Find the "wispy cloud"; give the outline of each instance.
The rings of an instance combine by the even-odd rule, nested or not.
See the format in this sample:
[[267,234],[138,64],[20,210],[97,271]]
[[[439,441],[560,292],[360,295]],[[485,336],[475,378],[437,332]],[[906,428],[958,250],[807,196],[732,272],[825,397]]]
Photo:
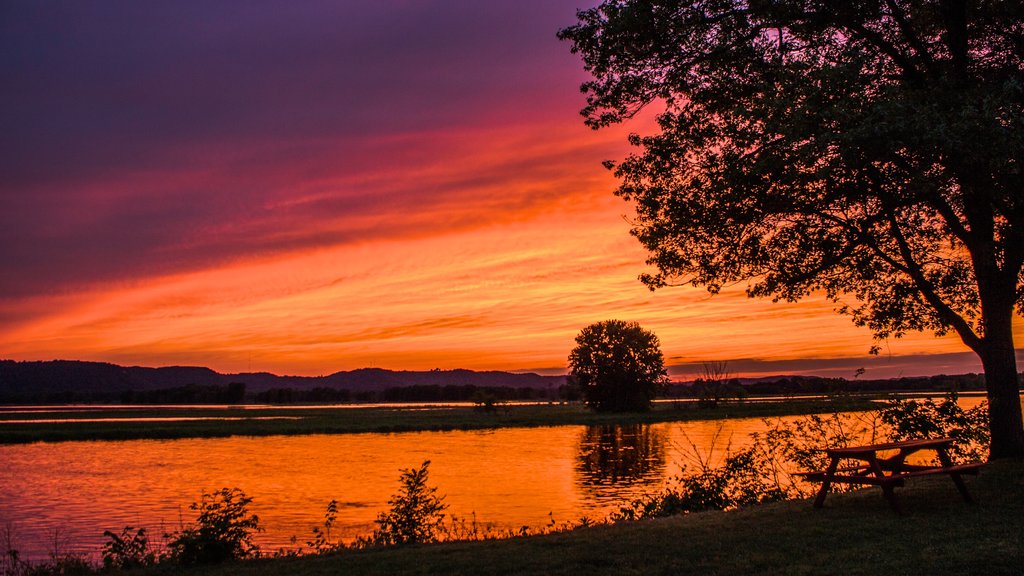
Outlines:
[[[572,20],[576,4],[568,2],[387,1],[366,3],[306,2],[226,5],[184,1],[156,5],[117,0],[100,4],[8,2],[0,22],[0,108],[4,129],[0,134],[0,356],[22,359],[77,358],[140,364],[202,364],[226,371],[257,369],[308,375],[372,365],[394,368],[561,368],[581,327],[608,318],[636,319],[659,335],[671,364],[682,366],[705,360],[754,358],[769,363],[811,358],[864,358],[871,339],[819,298],[793,305],[747,300],[739,286],[713,298],[695,288],[650,292],[636,281],[646,255],[628,234],[629,206],[610,195],[615,183],[599,162],[626,155],[625,131],[644,129],[645,123],[594,133],[578,120],[580,63],[553,34]],[[890,345],[894,355],[962,351],[956,340],[914,336]]]

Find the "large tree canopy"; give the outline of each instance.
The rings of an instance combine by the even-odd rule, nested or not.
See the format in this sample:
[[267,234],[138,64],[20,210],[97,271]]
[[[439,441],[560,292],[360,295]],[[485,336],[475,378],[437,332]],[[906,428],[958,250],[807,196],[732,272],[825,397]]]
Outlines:
[[577,14],[579,23],[558,32],[581,56],[593,79],[584,84],[586,122],[596,129],[628,119],[650,103],[664,106],[655,136],[630,136],[639,151],[612,168],[621,181],[617,194],[634,203],[637,213],[633,233],[649,251],[655,271],[640,278],[652,288],[689,283],[716,291],[728,283],[746,282],[749,294],[793,301],[820,290],[879,338],[899,336],[910,330],[955,331],[984,364],[990,405],[993,458],[1024,455],[1024,438],[1012,327],[1013,315],[1024,310],[1024,3],[1019,1],[893,0],[611,0]]
[[656,335],[642,328],[638,323],[615,320],[609,320],[586,326],[576,338],[577,346],[570,352],[569,365],[571,374],[578,384],[589,407],[600,412],[646,411],[658,392],[668,381],[659,341]]

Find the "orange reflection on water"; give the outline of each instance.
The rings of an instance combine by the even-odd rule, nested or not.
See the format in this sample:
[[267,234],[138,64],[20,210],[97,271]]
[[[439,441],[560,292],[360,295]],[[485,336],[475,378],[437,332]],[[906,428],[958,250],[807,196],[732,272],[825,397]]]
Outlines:
[[48,554],[55,528],[79,551],[97,553],[105,530],[120,531],[124,526],[145,527],[155,536],[177,529],[194,518],[187,508],[202,492],[236,486],[254,498],[252,507],[266,529],[257,539],[264,549],[274,550],[310,540],[312,527],[322,524],[326,503],[337,499],[340,511],[333,533],[346,540],[371,533],[374,519],[398,488],[399,470],[430,460],[430,483],[445,495],[452,515],[501,530],[547,526],[552,519],[559,523],[587,517],[599,520],[637,497],[657,491],[682,468],[702,461],[716,466],[728,453],[749,444],[749,434],[766,429],[763,420],[752,418],[619,427],[585,426],[412,433],[287,436],[107,442],[40,443],[0,447],[0,526],[11,526],[16,546],[27,558]]
[[[451,514],[499,529],[546,526],[552,518],[560,522],[603,517],[627,500],[657,489],[687,456],[673,447],[684,438],[715,437],[722,423],[696,423],[629,427],[624,430],[575,426],[475,431],[142,441],[42,443],[0,447],[0,525],[12,524],[21,552],[45,554],[52,529],[59,528],[79,549],[95,552],[102,542],[102,532],[130,525],[148,527],[152,534],[162,534],[192,519],[186,505],[198,499],[201,492],[236,486],[255,498],[252,506],[268,530],[259,536],[260,545],[272,549],[292,546],[292,535],[301,543],[311,536],[311,528],[322,521],[324,508],[331,499],[340,502],[336,534],[347,540],[372,532],[375,515],[386,508],[388,498],[398,490],[399,470],[430,460],[430,481],[446,498]],[[754,421],[729,421],[722,434],[759,424]]]

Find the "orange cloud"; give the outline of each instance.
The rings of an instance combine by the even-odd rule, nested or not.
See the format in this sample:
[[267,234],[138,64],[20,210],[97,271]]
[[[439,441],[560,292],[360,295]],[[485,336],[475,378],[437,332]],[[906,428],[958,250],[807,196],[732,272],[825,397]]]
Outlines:
[[[791,305],[747,299],[737,287],[711,298],[700,289],[680,288],[650,292],[636,280],[646,255],[628,234],[627,205],[610,195],[608,177],[581,179],[581,191],[558,192],[567,182],[520,173],[511,180],[537,190],[536,199],[496,213],[484,209],[475,221],[468,206],[451,227],[444,226],[445,210],[395,220],[412,230],[368,235],[366,239],[236,260],[226,265],[93,288],[83,294],[25,299],[34,312],[0,340],[4,354],[21,359],[67,357],[149,365],[201,363],[222,371],[266,370],[281,373],[313,375],[367,366],[407,369],[451,368],[522,369],[563,367],[577,331],[589,323],[610,318],[636,320],[659,335],[670,364],[746,358],[773,360],[833,357],[863,357],[870,344],[869,334],[833,312],[833,305],[819,298]],[[963,351],[956,339],[914,335],[887,344],[887,352],[902,354]],[[486,203],[502,203],[499,186],[488,183],[463,192],[466,199],[476,190]],[[479,165],[501,162],[480,151]]]

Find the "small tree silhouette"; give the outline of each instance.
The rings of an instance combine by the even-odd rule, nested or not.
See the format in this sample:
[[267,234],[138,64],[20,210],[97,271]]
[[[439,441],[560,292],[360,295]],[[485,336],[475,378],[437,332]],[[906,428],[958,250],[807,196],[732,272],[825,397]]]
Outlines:
[[435,542],[443,529],[444,517],[448,505],[443,503],[444,496],[436,496],[437,488],[427,486],[429,459],[417,469],[402,469],[400,478],[402,489],[389,500],[390,510],[379,514],[375,521],[379,526],[373,533],[370,539],[372,544],[388,546]]
[[694,382],[693,388],[699,395],[699,403],[700,407],[716,408],[720,402],[728,398],[742,398],[744,391],[738,382],[729,371],[727,362],[723,361],[703,362],[701,374]]

